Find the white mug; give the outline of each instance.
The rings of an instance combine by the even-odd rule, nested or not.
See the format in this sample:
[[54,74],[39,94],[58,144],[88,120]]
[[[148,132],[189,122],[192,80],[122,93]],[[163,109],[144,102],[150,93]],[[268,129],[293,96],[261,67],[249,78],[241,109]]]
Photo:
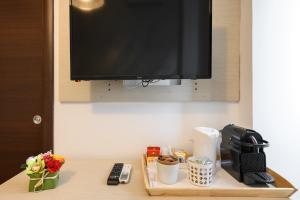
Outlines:
[[158,162],[157,161],[158,177],[160,181],[161,182],[165,184],[172,185],[170,184],[175,184],[177,182],[179,170],[179,163],[171,165],[162,164]]

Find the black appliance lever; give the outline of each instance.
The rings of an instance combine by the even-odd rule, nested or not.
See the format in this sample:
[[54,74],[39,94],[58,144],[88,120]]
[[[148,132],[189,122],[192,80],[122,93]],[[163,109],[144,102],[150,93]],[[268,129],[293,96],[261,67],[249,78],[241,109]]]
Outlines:
[[241,142],[239,138],[238,138],[234,135],[233,134],[230,138],[229,144],[234,144],[246,147],[255,147],[262,148],[269,147],[269,142],[265,140],[262,140],[262,143],[255,143],[257,144],[246,142]]

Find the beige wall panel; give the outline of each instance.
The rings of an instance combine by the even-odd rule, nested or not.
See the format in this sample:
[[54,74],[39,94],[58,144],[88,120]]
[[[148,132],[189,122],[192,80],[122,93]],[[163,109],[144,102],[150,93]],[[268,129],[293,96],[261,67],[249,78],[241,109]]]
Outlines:
[[70,80],[70,72],[69,15],[69,0],[59,0],[58,22],[54,27],[59,29],[58,44],[58,50],[59,80],[59,98],[61,102],[123,102],[135,101],[148,102],[179,102],[202,101],[239,101],[240,93],[240,32],[241,4],[240,0],[213,0],[213,38],[212,79],[206,80],[183,80],[181,85],[177,86],[152,86],[145,88],[124,88],[121,81],[88,81],[74,82]]

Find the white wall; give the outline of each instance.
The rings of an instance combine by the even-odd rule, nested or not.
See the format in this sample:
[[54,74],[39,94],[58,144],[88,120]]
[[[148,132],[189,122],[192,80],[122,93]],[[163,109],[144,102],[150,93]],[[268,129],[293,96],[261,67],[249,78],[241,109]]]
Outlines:
[[[58,37],[58,12],[55,12],[55,94],[54,141],[55,151],[64,155],[80,157],[85,156],[89,157],[116,158],[120,157],[135,158],[139,157],[147,145],[169,145],[189,148],[188,140],[193,127],[198,126],[208,126],[220,129],[225,125],[229,123],[235,123],[248,127],[252,127],[252,107],[251,54],[251,19],[251,0],[245,0],[242,5],[243,13],[242,31],[241,74],[241,99],[239,103],[206,102],[192,103],[87,103],[60,103],[58,99],[58,59],[59,53],[57,35]],[[55,1],[55,9],[59,5]]]
[[[254,0],[253,3],[253,120],[253,124],[254,128],[262,133],[266,139],[270,140],[271,146],[267,151],[267,157],[269,166],[280,172],[294,182],[300,188],[300,162],[299,158],[300,148],[300,70],[300,0]],[[300,195],[297,194],[299,200]]]

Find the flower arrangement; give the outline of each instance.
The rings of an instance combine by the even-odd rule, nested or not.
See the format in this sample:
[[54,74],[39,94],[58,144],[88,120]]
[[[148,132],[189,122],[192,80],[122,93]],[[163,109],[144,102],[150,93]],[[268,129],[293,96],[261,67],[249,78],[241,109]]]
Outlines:
[[55,188],[58,184],[59,176],[59,171],[62,166],[65,162],[65,160],[63,156],[58,155],[54,154],[50,151],[49,152],[40,154],[36,156],[29,157],[26,161],[26,164],[22,165],[24,166],[22,167],[26,169],[26,174],[30,177],[29,190],[30,192],[51,189]]

